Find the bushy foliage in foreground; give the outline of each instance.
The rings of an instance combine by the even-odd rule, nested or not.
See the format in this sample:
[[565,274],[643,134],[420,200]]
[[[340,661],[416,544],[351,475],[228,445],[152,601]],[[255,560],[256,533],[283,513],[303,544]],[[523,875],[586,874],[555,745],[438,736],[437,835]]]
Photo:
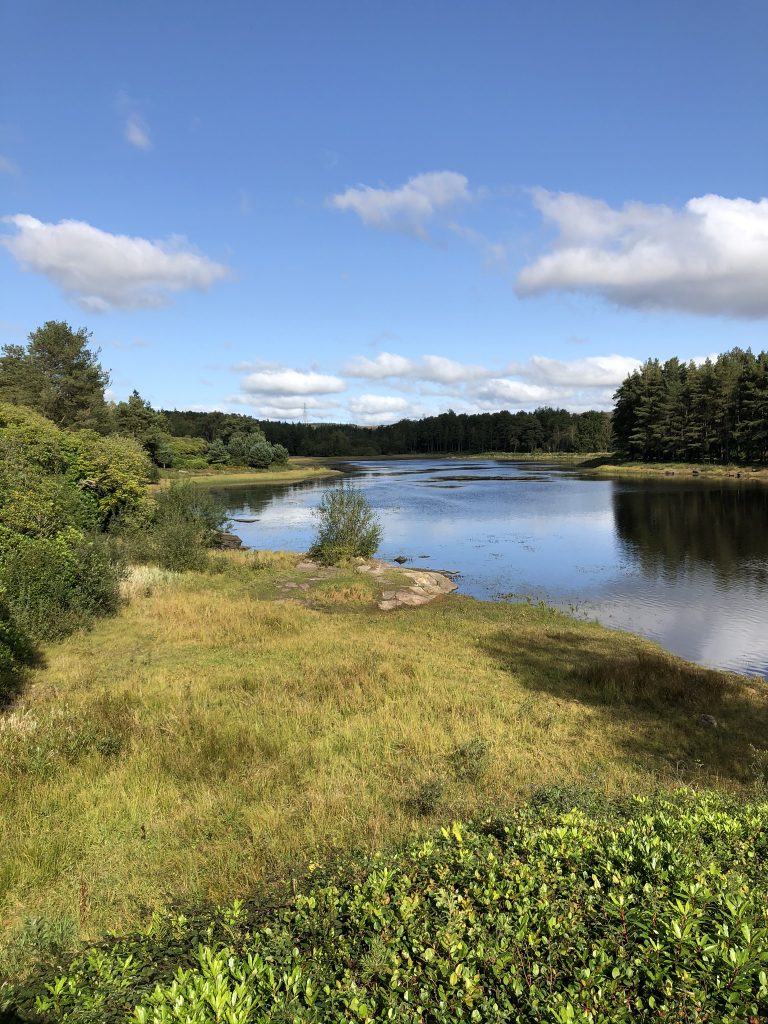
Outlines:
[[149,463],[139,444],[130,438],[103,437],[91,430],[66,431],[32,410],[0,403],[0,597],[6,612],[0,635],[0,703],[18,690],[22,663],[19,644],[27,648],[60,637],[102,615],[116,611],[122,567],[104,533],[118,518],[142,524],[151,509],[145,485]]
[[376,552],[381,540],[381,527],[376,515],[363,493],[354,487],[342,485],[325,492],[315,512],[318,522],[318,532],[310,554],[326,564],[338,564],[355,557],[370,557]]
[[[757,1022],[768,1015],[768,831],[768,805],[735,806],[712,794],[695,796],[682,792],[670,798],[634,799],[621,806],[594,805],[568,810],[570,799],[538,799],[504,820],[453,826],[396,854],[380,855],[346,868],[313,872],[304,893],[280,905],[241,904],[206,915],[155,919],[146,933],[108,942],[81,954],[36,1000],[38,1021],[127,1021],[157,1024],[354,1021],[413,1024],[476,1021],[618,1024],[641,1021]],[[29,1011],[35,991],[27,991],[16,1005]]]

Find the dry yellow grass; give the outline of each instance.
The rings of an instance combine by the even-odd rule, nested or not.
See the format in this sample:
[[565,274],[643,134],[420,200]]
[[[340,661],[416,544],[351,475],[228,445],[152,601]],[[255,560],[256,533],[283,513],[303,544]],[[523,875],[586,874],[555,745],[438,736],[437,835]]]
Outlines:
[[[351,573],[316,583],[299,601],[284,601],[284,582],[296,579],[296,556],[248,552],[220,556],[216,573],[134,579],[127,585],[131,600],[120,615],[47,650],[45,666],[32,672],[26,694],[4,717],[0,734],[0,921],[11,928],[26,915],[75,920],[83,936],[129,927],[156,905],[241,895],[269,875],[297,873],[309,859],[334,847],[379,847],[424,824],[414,811],[413,796],[431,792],[433,816],[441,819],[514,804],[542,783],[585,781],[612,790],[633,790],[694,780],[737,789],[750,784],[750,745],[764,746],[768,711],[761,686],[683,663],[641,640],[577,622],[543,607],[486,604],[459,597],[387,614],[376,611],[369,581]],[[487,745],[488,765],[475,781],[455,773],[455,749],[478,739]],[[718,729],[701,724],[700,712],[716,716]]]

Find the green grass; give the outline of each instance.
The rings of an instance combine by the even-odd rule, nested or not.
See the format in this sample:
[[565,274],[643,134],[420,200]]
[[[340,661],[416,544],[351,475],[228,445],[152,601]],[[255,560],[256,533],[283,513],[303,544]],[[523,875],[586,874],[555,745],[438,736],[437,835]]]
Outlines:
[[604,460],[610,457],[610,453],[605,452],[587,453],[547,452],[522,453],[488,451],[470,455],[455,455],[450,458],[469,459],[491,459],[499,461],[520,461],[548,463],[553,462],[560,462],[579,465],[597,460]]
[[605,460],[594,456],[585,464],[585,468],[593,472],[605,475],[639,477],[654,477],[659,476],[688,478],[695,476],[711,479],[736,478],[763,483],[768,482],[768,467],[761,465],[739,465],[735,464],[717,465],[706,463],[678,463],[674,462],[658,463],[635,462],[616,459]]
[[[641,792],[688,782],[740,793],[751,791],[768,728],[765,685],[684,663],[639,638],[574,621],[544,606],[490,604],[454,596],[423,607],[381,614],[375,607],[377,590],[398,586],[397,570],[378,582],[356,572],[298,573],[296,555],[246,552],[217,554],[211,574],[175,574],[142,568],[126,585],[129,602],[120,614],[45,651],[45,665],[30,672],[24,695],[0,719],[0,920],[8,943],[31,916],[52,929],[88,938],[137,926],[156,906],[235,898],[276,877],[300,876],[310,860],[336,851],[384,849],[432,822],[514,808],[539,785],[590,783],[609,793]],[[715,716],[718,728],[701,723],[700,714]],[[286,588],[306,581],[311,589]],[[469,757],[471,770],[457,770]]]
[[167,481],[178,479],[201,485],[219,486],[291,484],[311,480],[341,476],[341,471],[330,466],[318,464],[317,460],[292,458],[287,465],[279,468],[259,470],[245,467],[220,466],[212,466],[205,470],[175,470],[163,472],[160,486],[167,486]]

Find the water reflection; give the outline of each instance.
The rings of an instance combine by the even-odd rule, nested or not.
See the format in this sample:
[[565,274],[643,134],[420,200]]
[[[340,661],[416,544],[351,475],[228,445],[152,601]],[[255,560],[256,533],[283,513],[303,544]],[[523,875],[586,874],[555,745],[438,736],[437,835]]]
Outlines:
[[[483,599],[541,599],[615,627],[640,632],[682,656],[707,665],[768,676],[768,489],[740,483],[689,481],[610,481],[540,464],[425,460],[355,463],[355,481],[382,518],[384,540],[380,555],[388,560],[404,553],[421,566],[459,571],[461,592]],[[229,511],[257,520],[232,526],[249,547],[307,550],[316,528],[312,512],[329,483],[322,481],[287,487],[227,487],[214,492]]]
[[627,555],[637,559],[643,573],[659,573],[671,578],[698,566],[711,567],[722,581],[743,581],[748,577],[765,586],[768,560],[768,490],[760,486],[730,486],[674,484],[658,484],[652,480],[647,486],[617,484],[612,495],[617,533]]

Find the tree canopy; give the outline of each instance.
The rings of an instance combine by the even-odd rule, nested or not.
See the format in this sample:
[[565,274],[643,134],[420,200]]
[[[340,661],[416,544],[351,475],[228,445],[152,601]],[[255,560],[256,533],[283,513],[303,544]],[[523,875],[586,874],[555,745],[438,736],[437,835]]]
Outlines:
[[650,360],[626,378],[614,396],[616,403],[613,420],[613,433],[617,452],[624,457],[644,461],[768,462],[768,352],[757,354],[735,348],[711,361],[683,363],[675,357],[661,364],[657,359]]
[[6,345],[0,352],[0,400],[29,407],[61,427],[97,429],[103,433],[107,428],[107,410],[104,393],[110,382],[109,373],[101,367],[98,359],[100,351],[88,348],[91,334],[84,328],[75,331],[65,321],[49,321],[29,334],[27,345]]

